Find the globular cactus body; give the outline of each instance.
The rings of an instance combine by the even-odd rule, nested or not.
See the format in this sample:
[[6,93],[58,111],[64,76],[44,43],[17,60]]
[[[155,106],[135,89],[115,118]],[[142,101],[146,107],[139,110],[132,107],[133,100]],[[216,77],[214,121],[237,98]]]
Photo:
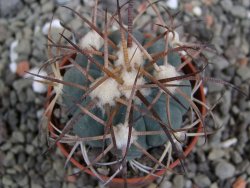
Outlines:
[[[170,122],[171,129],[176,130],[180,128],[183,122],[182,118],[189,107],[189,103],[181,96],[175,93],[174,88],[178,87],[189,97],[191,96],[191,86],[189,81],[185,80],[186,81],[176,81],[170,82],[177,85],[167,87],[186,108],[186,109],[182,106],[174,99],[170,97],[169,104],[169,112],[170,116],[168,121],[168,117],[166,96],[159,88],[148,88],[146,93],[142,91],[146,89],[142,89],[136,90],[146,94],[145,97],[148,102],[151,103],[160,91],[162,94],[152,107],[156,113],[160,115],[162,122]],[[98,101],[98,95],[102,102],[103,100],[104,90],[108,90],[108,98],[112,97],[112,103],[108,103],[109,99],[106,99],[107,104],[112,106],[116,103],[117,98],[125,98],[127,101],[131,93],[131,89],[126,91],[126,93],[121,89],[123,85],[116,82],[113,78],[109,78],[111,81],[104,81],[103,85],[97,87],[94,97],[89,96],[80,103],[84,106],[96,96]],[[74,124],[73,133],[81,137],[87,137],[100,136],[104,135],[105,127],[88,115],[84,115]],[[134,109],[132,116],[135,122],[132,122],[134,131],[146,132],[149,131],[158,131],[162,130],[158,122],[150,118],[135,110]],[[181,63],[180,55],[176,52],[171,52],[168,56],[168,64],[163,66],[163,62],[158,62],[161,68],[166,68],[166,70],[163,69],[162,72],[167,71],[162,75],[159,73],[158,79],[173,77],[172,75],[179,76],[183,73],[180,72],[176,75],[175,75],[176,69]],[[158,134],[154,135],[137,136],[135,140],[146,150],[150,148],[164,145],[168,139],[165,134]],[[87,80],[86,76],[81,73],[75,66],[66,71],[63,77],[64,81],[77,83],[90,88],[93,83],[91,83]],[[64,86],[64,93],[63,102],[68,106],[74,105],[74,100],[77,101],[86,93],[84,91],[77,88],[73,88],[69,86]],[[127,108],[126,106],[122,106],[118,111],[113,120],[113,126],[124,125]],[[104,109],[104,103],[96,106],[89,111],[106,123],[108,119],[108,116]],[[123,83],[129,82],[130,76],[134,72],[129,87],[132,87],[137,73],[135,69],[128,72],[123,67],[119,75],[123,79]],[[97,67],[90,63],[88,75],[92,77],[97,81],[103,77],[104,73],[100,71]],[[128,159],[139,158],[143,153],[131,143],[127,156]],[[163,40],[152,45],[149,49],[149,53],[156,53],[165,48],[165,44]],[[87,69],[88,58],[82,54],[78,54],[75,60],[82,68]],[[121,48],[119,52],[113,51],[113,54],[117,55],[118,60],[110,63],[115,66],[122,66],[123,56]],[[121,39],[119,31],[114,31],[109,36],[117,45],[121,43]],[[85,143],[92,147],[102,147],[111,141],[106,141],[106,144],[102,140],[98,141],[92,141]],[[143,46],[146,41],[143,35],[137,30],[134,34],[135,37]],[[139,108],[144,109],[148,108],[134,95],[133,101]],[[104,60],[99,57],[93,56],[96,61],[102,65],[104,64]],[[137,81],[143,79],[142,85],[146,85],[146,78],[139,74]],[[72,116],[77,116],[81,111],[78,107],[78,110],[75,110]],[[157,78],[157,70],[151,75]],[[136,45],[136,48],[133,47],[134,51],[138,50],[142,54]],[[146,61],[147,60],[143,59],[142,68]],[[132,53],[130,60],[132,62],[133,55]],[[127,74],[127,77],[123,77],[122,74]],[[185,85],[184,87],[177,86],[181,84]],[[119,136],[115,139],[119,142]],[[123,136],[128,137],[128,134]],[[129,132],[124,131],[125,134]],[[121,61],[118,64],[117,61]],[[136,64],[139,61],[135,61]]]

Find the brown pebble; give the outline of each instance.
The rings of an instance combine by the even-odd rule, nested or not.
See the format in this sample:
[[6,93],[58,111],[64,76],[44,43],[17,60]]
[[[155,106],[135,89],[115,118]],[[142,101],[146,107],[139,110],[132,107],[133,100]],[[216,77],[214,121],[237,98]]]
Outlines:
[[17,65],[17,70],[16,71],[17,75],[22,76],[24,76],[26,73],[27,70],[28,72],[30,68],[29,63],[28,61],[24,60],[25,61],[20,61]]
[[246,188],[246,182],[243,178],[239,177],[240,178],[237,178],[235,182],[233,184],[232,188]]

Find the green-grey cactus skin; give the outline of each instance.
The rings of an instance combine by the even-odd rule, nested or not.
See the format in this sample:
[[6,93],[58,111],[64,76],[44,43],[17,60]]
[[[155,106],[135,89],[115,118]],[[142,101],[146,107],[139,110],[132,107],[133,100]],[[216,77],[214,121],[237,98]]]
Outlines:
[[[181,127],[183,121],[182,117],[186,112],[190,105],[186,99],[175,93],[175,97],[187,108],[185,110],[177,101],[170,97],[170,120],[168,120],[166,108],[166,95],[162,94],[160,98],[153,107],[154,111],[159,115],[162,121],[166,124],[170,121],[173,130],[178,129]],[[104,134],[104,126],[97,122],[88,115],[85,115],[79,119],[74,126],[73,133],[81,137],[99,136]],[[134,109],[133,114],[133,120],[137,120],[133,123],[133,128],[137,131],[160,131],[162,129],[159,123],[147,116],[143,115]],[[164,145],[168,139],[165,134],[158,134],[160,135],[138,136],[137,142],[146,149]],[[63,97],[63,103],[68,106],[74,105],[74,100],[79,100],[84,93],[84,91],[76,88],[65,85],[63,89],[64,94]],[[66,71],[63,77],[64,81],[78,83],[86,86],[89,84],[82,73],[74,67],[72,67]],[[168,54],[168,62],[175,67],[178,67],[181,63],[181,59],[179,54],[175,52]],[[121,107],[113,121],[113,125],[116,125],[120,123],[124,123],[124,119],[126,112],[126,107]],[[132,144],[128,152],[127,159],[139,158],[143,153]],[[148,49],[149,53],[159,52],[166,48],[164,41],[158,41]],[[103,74],[96,66],[91,63],[90,65],[89,74],[96,79],[97,78],[103,76]],[[187,96],[191,97],[191,84],[187,79],[179,83],[185,85],[185,87],[179,87]],[[78,54],[75,60],[81,67],[86,67],[88,60],[84,55]],[[94,114],[105,121],[107,121],[107,117],[97,106],[96,108],[89,110]],[[103,147],[103,144],[108,144],[111,142],[106,140],[106,142],[100,141],[91,141],[86,144],[92,147]],[[119,31],[115,31],[108,37],[118,45],[120,41],[120,36]],[[142,44],[146,42],[140,32],[134,31],[135,38]],[[150,103],[160,90],[155,88],[148,97],[147,95],[146,98]],[[95,60],[104,65],[103,58],[93,56]],[[79,109],[72,112],[71,116],[77,116],[77,114],[81,112]],[[90,97],[83,101],[83,105],[90,101]],[[140,107],[146,110],[145,104],[141,103]],[[158,65],[164,64],[162,60],[159,60]]]

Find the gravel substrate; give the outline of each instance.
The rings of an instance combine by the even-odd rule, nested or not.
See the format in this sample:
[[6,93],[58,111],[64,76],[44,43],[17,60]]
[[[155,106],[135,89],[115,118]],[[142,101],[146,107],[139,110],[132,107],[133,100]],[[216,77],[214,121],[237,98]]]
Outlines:
[[[76,173],[77,169],[72,166],[64,168],[65,159],[57,149],[46,155],[42,155],[47,147],[44,139],[39,139],[38,125],[42,115],[45,98],[43,89],[38,91],[30,79],[25,79],[22,72],[17,74],[15,70],[20,67],[21,62],[27,62],[29,68],[39,67],[46,59],[46,39],[44,26],[52,17],[54,11],[55,18],[59,18],[76,30],[82,27],[82,23],[67,10],[58,6],[66,3],[78,11],[84,11],[88,16],[90,12],[91,1],[69,0],[7,0],[0,0],[0,137],[0,188],[15,187],[50,188],[99,187],[98,182],[82,172],[78,178],[69,175]],[[250,187],[250,99],[240,95],[236,91],[214,83],[208,83],[208,104],[213,104],[223,93],[222,102],[218,104],[214,111],[221,128],[208,137],[207,141],[202,137],[193,153],[185,160],[186,174],[182,175],[177,173],[167,176],[160,185],[161,188],[187,188],[196,187],[225,188],[230,187],[239,188]],[[250,55],[249,51],[250,39],[250,0],[193,0],[169,1],[165,4],[174,9],[176,7],[182,11],[177,20],[189,22],[194,19],[203,19],[203,22],[193,22],[184,26],[182,30],[197,37],[201,41],[211,43],[218,53],[207,53],[211,64],[205,74],[222,79],[238,86],[249,95],[250,77]],[[212,125],[212,121],[208,118],[205,123]],[[150,185],[150,188],[156,187],[157,182]],[[153,13],[149,11],[144,20]]]

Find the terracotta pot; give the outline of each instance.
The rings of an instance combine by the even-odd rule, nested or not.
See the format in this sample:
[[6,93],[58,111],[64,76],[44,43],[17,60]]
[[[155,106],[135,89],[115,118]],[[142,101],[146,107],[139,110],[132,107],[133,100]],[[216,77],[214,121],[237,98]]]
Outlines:
[[[127,179],[127,184],[129,188],[136,188],[146,186],[158,178],[154,176],[149,176],[145,181],[144,177],[139,177],[131,178]],[[184,151],[184,155],[186,156],[191,152],[198,140],[198,136],[196,136],[191,139],[189,143],[186,147]],[[81,164],[80,163],[80,162],[73,158],[69,160],[78,168],[91,175],[91,176],[95,176],[90,170]],[[111,187],[117,188],[118,187],[123,187],[124,183],[125,183],[124,179],[120,178],[114,178],[110,184],[108,185]],[[204,103],[205,103],[205,97],[203,85],[201,85],[197,91],[195,95],[195,97]],[[66,157],[69,155],[70,149],[66,144],[64,144],[57,142],[57,146]],[[196,72],[196,68],[194,66],[190,61],[182,70],[186,73],[191,73]],[[173,169],[175,167],[180,164],[180,160],[176,160],[170,164],[169,168]],[[200,111],[203,116],[205,115],[206,111],[205,107],[197,104],[198,108],[199,107]],[[63,66],[69,64],[68,58],[64,58],[59,66]],[[166,170],[162,170],[155,173],[156,175],[160,176],[164,175],[165,171]],[[200,122],[197,129],[197,133],[202,131],[202,126]],[[47,96],[49,96],[53,88],[49,86]],[[49,123],[49,129],[52,133],[54,130]],[[106,181],[109,177],[104,176],[100,176]],[[51,117],[51,114],[47,115]],[[181,60],[184,61],[184,59]]]

